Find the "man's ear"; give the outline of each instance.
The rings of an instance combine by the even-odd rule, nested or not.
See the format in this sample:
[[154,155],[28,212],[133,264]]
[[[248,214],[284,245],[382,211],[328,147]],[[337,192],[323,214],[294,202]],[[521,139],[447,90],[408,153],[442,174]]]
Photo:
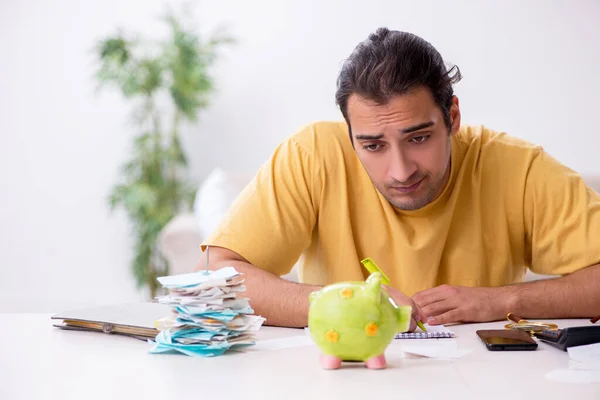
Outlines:
[[450,130],[450,135],[455,135],[459,131],[461,124],[461,115],[459,103],[459,100],[457,96],[452,96],[452,104],[450,108],[450,119],[451,123]]

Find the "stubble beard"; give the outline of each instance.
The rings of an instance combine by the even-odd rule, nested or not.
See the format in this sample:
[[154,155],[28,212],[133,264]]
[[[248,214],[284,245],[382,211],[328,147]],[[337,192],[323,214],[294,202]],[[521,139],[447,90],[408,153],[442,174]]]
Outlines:
[[421,185],[428,184],[428,187],[419,187],[416,192],[425,191],[416,198],[400,201],[387,194],[391,189],[387,186],[396,186],[398,183],[386,184],[383,192],[380,187],[379,190],[390,203],[396,208],[403,211],[413,211],[424,207],[434,201],[443,190],[447,182],[447,175],[449,174],[450,164],[450,160],[449,158],[444,170],[432,183],[431,179],[432,175],[422,175],[418,178],[413,180],[413,184],[423,179]]

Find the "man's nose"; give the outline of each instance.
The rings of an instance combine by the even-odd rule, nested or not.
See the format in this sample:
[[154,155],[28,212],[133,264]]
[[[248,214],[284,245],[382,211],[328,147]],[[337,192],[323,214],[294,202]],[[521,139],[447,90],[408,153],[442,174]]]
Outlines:
[[408,157],[400,151],[399,151],[391,161],[388,174],[392,178],[397,181],[402,182],[408,182],[413,175],[418,169],[416,164]]

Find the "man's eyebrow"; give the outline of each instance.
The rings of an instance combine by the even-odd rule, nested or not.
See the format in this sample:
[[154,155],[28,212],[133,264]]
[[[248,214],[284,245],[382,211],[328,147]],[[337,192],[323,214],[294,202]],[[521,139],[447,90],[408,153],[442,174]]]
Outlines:
[[[400,133],[404,134],[408,134],[419,131],[423,129],[428,128],[434,125],[434,121],[429,121],[412,126],[401,130]],[[385,136],[382,134],[375,134],[371,135],[367,134],[358,134],[354,137],[358,140],[377,140],[382,138]]]
[[428,128],[434,125],[434,121],[428,121],[430,122],[426,122],[418,124],[408,128],[402,129],[400,132],[403,134],[407,134],[415,132],[423,129]]
[[376,140],[380,139],[384,137],[384,135],[382,134],[372,135],[360,134],[355,136],[355,138],[358,140]]

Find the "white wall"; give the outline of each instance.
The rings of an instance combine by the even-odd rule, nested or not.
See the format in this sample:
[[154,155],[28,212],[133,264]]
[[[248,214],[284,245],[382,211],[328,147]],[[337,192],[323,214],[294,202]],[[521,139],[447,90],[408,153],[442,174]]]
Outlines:
[[[278,142],[312,120],[341,118],[334,104],[335,79],[341,62],[358,42],[379,26],[412,31],[436,45],[446,60],[459,65],[465,78],[457,87],[465,123],[482,123],[540,144],[565,163],[583,173],[600,173],[597,115],[600,108],[600,46],[596,43],[600,35],[600,3],[593,1],[402,1],[398,0],[342,1],[214,1],[202,1],[196,8],[202,31],[226,21],[240,43],[223,54],[217,76],[219,92],[197,126],[188,129],[186,138],[194,177],[200,181],[213,167],[254,170],[267,159]],[[115,26],[157,34],[157,17],[164,8],[162,2],[154,0],[55,1],[3,0],[0,4],[0,258],[0,311],[53,312],[68,308],[143,298],[145,294],[136,291],[128,266],[132,251],[127,222],[123,214],[109,215],[105,200],[110,187],[118,177],[118,167],[126,156],[133,132],[125,123],[130,108],[115,94],[94,95],[92,45],[103,35],[114,31]]]

